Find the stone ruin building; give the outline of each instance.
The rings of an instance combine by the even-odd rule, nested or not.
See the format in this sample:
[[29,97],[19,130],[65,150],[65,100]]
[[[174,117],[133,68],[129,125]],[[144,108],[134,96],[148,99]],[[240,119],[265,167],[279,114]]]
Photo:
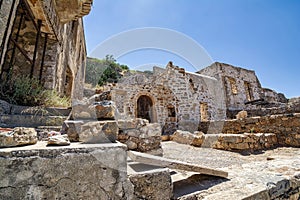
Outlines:
[[82,17],[90,12],[91,8],[92,0],[5,0],[1,0],[0,3],[0,64],[0,81],[6,81],[12,79],[16,76],[21,75],[27,75],[30,77],[36,77],[45,88],[57,90],[60,94],[64,94],[77,99],[82,98],[85,70],[86,50],[84,34]]
[[112,89],[112,98],[120,112],[133,117],[148,119],[151,122],[156,122],[160,124],[165,133],[173,133],[176,129],[183,130],[196,131],[200,122],[204,122],[214,120],[224,120],[228,118],[234,118],[237,113],[242,110],[247,110],[249,113],[258,108],[270,106],[277,106],[285,104],[287,100],[284,95],[262,87],[254,71],[232,66],[227,64],[217,62],[195,73],[188,72],[181,68],[174,66],[171,61],[165,69],[157,67],[153,67],[153,75],[137,74],[126,77]]
[[[153,75],[137,74],[124,78],[110,90],[82,100],[86,52],[82,16],[88,14],[91,8],[92,0],[0,0],[0,81],[10,80],[19,75],[26,75],[37,78],[45,88],[53,89],[74,99],[72,110],[61,108],[41,108],[13,105],[0,100],[0,199],[101,199],[132,200],[145,199],[149,200],[190,199],[300,199],[300,193],[300,98],[287,99],[281,94],[269,89],[262,88],[254,71],[244,69],[221,63],[215,63],[195,73],[188,72],[174,65],[170,62],[165,69],[154,67]],[[256,152],[250,156],[244,156]]]

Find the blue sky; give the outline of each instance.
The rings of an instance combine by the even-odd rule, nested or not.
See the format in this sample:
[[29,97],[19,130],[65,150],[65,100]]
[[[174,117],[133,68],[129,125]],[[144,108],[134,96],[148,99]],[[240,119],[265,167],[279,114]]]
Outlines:
[[[84,18],[85,32],[88,54],[92,52],[98,45],[110,37],[121,32],[144,27],[157,27],[171,29],[183,33],[197,42],[207,51],[214,61],[222,62],[249,69],[255,70],[258,77],[263,87],[270,88],[283,93],[288,97],[300,96],[300,68],[298,59],[300,58],[300,1],[295,0],[174,0],[95,0],[90,14]],[[166,65],[171,60],[177,65],[189,69],[189,63],[180,57],[165,51],[147,49],[133,52],[122,56],[117,61],[128,65],[132,68],[151,63]]]

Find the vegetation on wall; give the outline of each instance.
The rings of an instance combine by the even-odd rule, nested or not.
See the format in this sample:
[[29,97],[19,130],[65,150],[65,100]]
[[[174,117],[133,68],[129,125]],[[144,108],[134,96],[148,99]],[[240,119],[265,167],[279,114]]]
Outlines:
[[117,63],[115,59],[110,55],[108,55],[104,58],[106,59],[87,58],[86,71],[85,79],[86,83],[90,84],[93,86],[99,85],[101,86],[108,83],[114,83],[118,82],[119,79],[123,77],[123,74],[130,70],[129,69],[127,65],[124,65]]
[[31,78],[28,76],[17,76],[12,80],[5,82],[0,83],[0,98],[10,103],[19,105],[30,106],[46,106],[63,107],[67,107],[71,105],[70,97],[60,96],[57,91],[51,90],[45,90],[43,86],[39,82],[39,80],[35,78]]

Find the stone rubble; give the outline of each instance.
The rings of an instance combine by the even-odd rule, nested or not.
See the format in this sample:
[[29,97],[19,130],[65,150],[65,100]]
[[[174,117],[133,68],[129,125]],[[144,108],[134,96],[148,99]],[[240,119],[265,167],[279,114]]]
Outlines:
[[174,134],[170,136],[170,140],[179,143],[184,144],[188,144],[194,146],[201,147],[202,144],[204,140],[204,134],[203,132],[195,131],[194,134],[187,131],[184,131],[178,130],[174,132]]
[[37,142],[37,133],[34,128],[17,127],[10,131],[0,131],[0,147],[12,147],[19,146],[36,144]]
[[52,145],[63,146],[70,145],[70,142],[67,135],[54,135],[49,137],[48,136],[48,140],[47,145]]

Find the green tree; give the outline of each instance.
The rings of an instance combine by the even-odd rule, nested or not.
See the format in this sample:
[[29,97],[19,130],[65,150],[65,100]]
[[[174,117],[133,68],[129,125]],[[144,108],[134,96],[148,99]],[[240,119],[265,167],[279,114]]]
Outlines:
[[86,83],[89,83],[96,87],[97,84],[101,86],[107,83],[116,83],[122,76],[122,72],[130,70],[129,69],[129,67],[125,65],[122,65],[116,62],[116,61],[112,55],[107,55],[104,59],[88,58],[87,60],[86,75]]

